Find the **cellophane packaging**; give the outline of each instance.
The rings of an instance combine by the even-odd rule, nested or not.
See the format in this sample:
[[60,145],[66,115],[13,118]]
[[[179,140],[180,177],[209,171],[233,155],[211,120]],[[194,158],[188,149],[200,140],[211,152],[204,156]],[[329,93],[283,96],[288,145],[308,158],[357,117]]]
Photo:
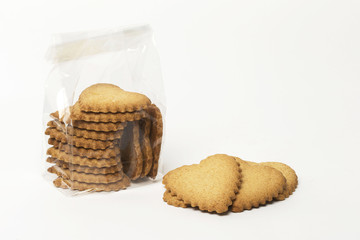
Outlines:
[[153,31],[149,25],[142,25],[101,31],[59,34],[53,37],[53,41],[46,56],[52,67],[45,84],[45,95],[43,116],[44,134],[44,176],[57,188],[70,195],[87,192],[111,192],[122,191],[130,187],[147,185],[161,178],[162,161],[160,156],[163,137],[163,128],[165,112],[165,97],[158,53],[154,43]]

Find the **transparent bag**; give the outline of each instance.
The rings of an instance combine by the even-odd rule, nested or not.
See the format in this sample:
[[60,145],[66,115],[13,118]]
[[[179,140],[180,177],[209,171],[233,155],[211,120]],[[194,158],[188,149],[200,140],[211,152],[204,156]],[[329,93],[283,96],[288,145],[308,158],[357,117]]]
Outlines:
[[163,130],[163,122],[165,111],[165,98],[158,54],[154,43],[152,29],[147,25],[103,31],[61,34],[54,36],[54,41],[48,51],[47,58],[54,65],[45,83],[45,95],[43,117],[45,137],[43,152],[47,154],[46,159],[46,178],[51,180],[58,189],[71,189],[64,192],[75,193],[93,191],[116,191],[133,186],[142,186],[161,177],[162,162],[160,158]]

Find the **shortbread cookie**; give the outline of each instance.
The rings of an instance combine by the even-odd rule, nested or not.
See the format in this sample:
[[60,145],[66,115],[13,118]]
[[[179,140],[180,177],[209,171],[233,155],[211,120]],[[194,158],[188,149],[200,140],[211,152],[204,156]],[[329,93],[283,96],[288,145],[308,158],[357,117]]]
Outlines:
[[149,119],[145,119],[141,121],[141,125],[140,130],[141,128],[140,139],[142,152],[143,158],[143,167],[141,175],[141,177],[145,177],[150,171],[152,166],[153,160],[153,153],[149,137],[151,126],[151,120]]
[[87,88],[80,94],[79,99],[79,103],[81,111],[90,112],[114,113],[123,112],[132,112],[141,110],[146,108],[152,103],[145,95],[138,93],[134,92],[130,92],[123,90],[119,87],[113,84],[99,83],[100,84],[95,84]]
[[[68,122],[66,125],[74,127],[75,128],[86,130],[95,131],[107,132],[123,130],[126,126],[127,122],[114,122],[116,123],[108,122],[96,122],[77,120],[72,120],[70,125]],[[65,125],[65,123],[59,119],[59,112],[57,111],[55,112],[50,114],[50,115],[54,120],[56,122]]]
[[62,143],[52,138],[49,138],[48,142],[49,144],[54,146],[54,148],[58,149],[72,155],[77,156],[89,158],[102,159],[112,158],[120,154],[120,148],[117,146],[103,150],[86,149],[86,148],[77,147],[67,144]]
[[58,121],[52,120],[54,121],[50,121],[46,124],[51,128],[56,128],[57,130],[62,132],[67,135],[88,139],[107,141],[115,140],[116,139],[120,139],[122,134],[122,130],[114,131],[101,131],[87,130],[79,128],[74,127],[70,125],[65,125],[65,124]]
[[130,112],[108,113],[104,113],[88,112],[84,112],[80,110],[80,107],[77,102],[72,108],[71,113],[71,119],[75,120],[79,120],[95,122],[120,122],[133,121],[141,119],[146,116],[146,112],[143,110],[138,111],[134,112]]
[[179,200],[194,207],[199,207],[199,209],[211,212],[215,211],[218,213],[222,213],[228,211],[229,206],[232,205],[240,186],[241,180],[240,182],[241,176],[239,164],[235,159],[236,158],[223,154],[216,154],[203,160],[198,164],[181,167],[171,171],[164,176],[163,183],[168,191]]
[[298,179],[296,173],[292,168],[285,164],[278,162],[264,162],[259,164],[263,165],[268,166],[276,169],[282,173],[286,180],[286,185],[283,193],[280,194],[274,199],[279,200],[283,200],[290,196],[295,190],[297,186],[298,182]]
[[153,153],[153,163],[150,171],[148,175],[146,175],[152,178],[155,179],[157,175],[160,154],[162,141],[163,129],[162,115],[158,107],[154,104],[152,104],[147,110],[150,116],[152,122],[151,127],[150,136],[150,140]]
[[53,182],[55,186],[60,188],[76,190],[83,191],[93,191],[97,192],[104,191],[118,191],[126,188],[130,186],[130,182],[129,178],[125,175],[124,175],[123,179],[117,182],[106,184],[86,183],[79,182],[77,181],[73,181],[59,177],[53,181]]
[[87,183],[102,183],[106,184],[107,183],[111,183],[120,181],[123,177],[124,175],[122,171],[120,172],[115,173],[111,174],[96,174],[80,173],[75,171],[71,171],[68,169],[63,169],[55,165],[49,168],[48,167],[48,172],[53,173],[65,179],[69,179],[69,180],[82,182]]
[[50,163],[54,163],[59,167],[65,169],[69,169],[70,171],[74,171],[83,173],[98,174],[109,174],[116,173],[122,171],[122,165],[119,161],[118,165],[109,167],[100,167],[102,168],[95,167],[91,167],[75,164],[68,163],[57,159],[52,157],[48,157],[46,161]]
[[143,160],[141,148],[139,140],[140,140],[139,125],[138,121],[134,121],[136,122],[129,123],[127,128],[126,130],[125,128],[125,134],[127,129],[130,130],[128,135],[124,135],[124,140],[129,142],[130,143],[125,147],[121,149],[124,149],[124,153],[122,153],[122,161],[124,169],[125,174],[132,180],[136,180],[137,179],[141,176],[143,164]]
[[[284,186],[286,186],[286,181],[283,175],[278,171],[272,168],[258,164],[253,162],[245,161],[239,158],[236,158],[240,165],[242,177],[242,181],[240,189],[232,206],[232,212],[240,212],[246,209],[248,210],[254,207],[258,207],[273,199],[277,199],[277,196],[284,191]],[[178,199],[177,196],[173,196],[168,190],[166,190],[162,199],[169,204],[178,207],[188,207],[191,206],[183,201]]]
[[189,204],[185,204],[183,200],[178,200],[176,196],[173,196],[169,190],[166,190],[163,195],[163,200],[168,204],[176,207],[180,207],[185,208],[189,207]]
[[116,141],[104,141],[100,140],[88,139],[80,137],[75,136],[67,135],[63,132],[58,130],[55,128],[50,128],[50,127],[46,129],[45,134],[50,136],[50,138],[53,138],[65,144],[74,145],[72,146],[86,148],[86,149],[103,150],[112,147],[116,144]]
[[49,163],[57,163],[59,160],[53,157],[49,157],[45,160]]
[[81,121],[75,121],[75,120],[71,123],[73,127],[76,127],[81,129],[97,131],[101,131],[105,132],[112,131],[117,131],[121,130],[125,128],[127,123],[125,122],[114,122],[116,123],[108,122],[99,122]]
[[274,168],[263,165],[258,164],[245,161],[239,158],[236,158],[240,164],[242,172],[242,183],[238,194],[237,194],[231,210],[234,212],[241,212],[244,210],[248,210],[254,207],[258,207],[262,205],[266,204],[266,202],[271,201],[284,191],[284,187],[286,186],[286,180],[282,173]]
[[[142,110],[134,112],[114,113],[103,113],[85,112],[81,111],[78,103],[76,103],[68,109],[70,111],[62,111],[66,114],[60,115],[58,111],[50,114],[51,117],[55,119],[59,119],[67,124],[72,124],[73,121],[100,122],[113,122],[111,123],[122,122],[140,120],[146,116],[146,111]],[[70,114],[67,113],[70,112]]]
[[107,167],[117,166],[121,160],[120,155],[116,156],[112,158],[99,159],[82,157],[73,155],[60,150],[53,147],[52,147],[47,150],[47,154],[54,158],[55,158],[67,163],[79,165],[83,166],[94,167],[100,168]]

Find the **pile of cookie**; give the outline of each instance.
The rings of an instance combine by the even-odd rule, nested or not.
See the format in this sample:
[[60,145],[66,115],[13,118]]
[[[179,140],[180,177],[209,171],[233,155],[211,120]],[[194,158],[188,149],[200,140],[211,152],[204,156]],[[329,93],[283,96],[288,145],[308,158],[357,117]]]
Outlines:
[[169,172],[164,176],[163,180],[166,190],[162,199],[169,204],[178,207],[196,207],[204,211],[222,213],[229,211],[235,212],[239,212],[263,205],[274,200],[283,200],[291,195],[296,189],[298,182],[297,176],[294,170],[285,164],[277,162],[271,162],[257,163],[243,160],[237,157],[234,157],[223,154],[215,154],[203,160],[198,164],[183,166]]
[[163,126],[161,113],[157,106],[150,101],[144,94],[126,91],[115,85],[102,83],[90,86],[81,93],[77,102],[69,108],[51,113],[52,120],[48,122],[45,134],[49,136],[48,142],[51,146],[47,151],[48,157],[46,161],[53,164],[47,171],[58,176],[53,182],[56,187],[85,191],[116,191],[127,188],[132,180],[150,177],[154,179],[157,175],[159,158],[161,146]]

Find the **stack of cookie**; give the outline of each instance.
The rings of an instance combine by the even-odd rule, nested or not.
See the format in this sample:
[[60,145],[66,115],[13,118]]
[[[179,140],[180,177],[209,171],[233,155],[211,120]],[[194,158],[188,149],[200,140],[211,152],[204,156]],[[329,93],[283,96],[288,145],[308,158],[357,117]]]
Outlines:
[[218,154],[211,156],[197,164],[181,167],[171,171],[164,176],[163,180],[166,190],[162,199],[169,204],[178,207],[197,207],[201,210],[212,212],[223,213],[228,211],[239,212],[264,205],[268,202],[275,200],[283,200],[290,196],[296,189],[298,182],[296,172],[284,163],[274,162],[256,163],[243,160],[239,158],[230,156],[223,154]]
[[54,186],[76,190],[99,191],[116,191],[128,187],[131,180],[148,177],[155,178],[157,174],[162,135],[162,118],[160,110],[144,95],[137,93],[125,91],[113,84],[95,84],[84,90],[75,104],[67,109],[50,114],[53,120],[48,122],[45,134],[50,136],[48,143],[53,146],[46,151],[50,156],[47,161],[55,164],[47,170],[59,176],[54,182]]

